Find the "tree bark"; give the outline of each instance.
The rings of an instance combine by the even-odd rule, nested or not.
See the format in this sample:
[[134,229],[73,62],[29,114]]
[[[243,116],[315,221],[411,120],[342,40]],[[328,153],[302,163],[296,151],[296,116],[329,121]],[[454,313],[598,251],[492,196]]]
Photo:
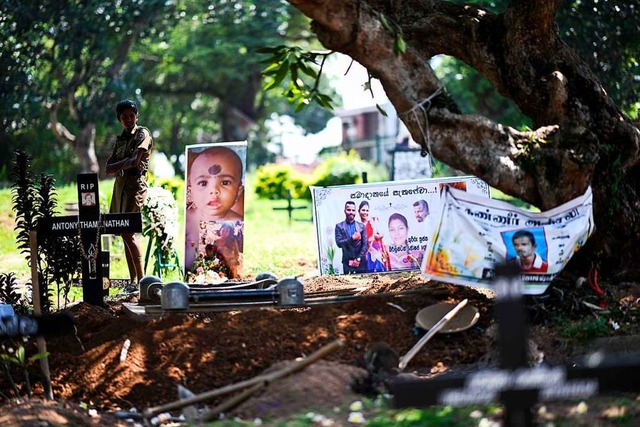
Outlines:
[[96,127],[94,123],[84,123],[77,135],[75,143],[73,147],[78,157],[80,165],[80,171],[83,173],[98,173],[100,168],[98,162],[95,150],[95,141]]
[[[433,0],[288,0],[314,21],[311,27],[325,47],[348,55],[366,67],[372,75],[380,80],[387,95],[416,141],[436,158],[459,170],[478,176],[494,187],[546,210],[583,194],[589,185],[593,188],[596,232],[569,267],[578,270],[595,267],[622,277],[639,278],[640,270],[636,260],[640,257],[640,206],[638,195],[640,172],[640,129],[611,100],[593,72],[559,36],[554,18],[559,0],[513,0],[503,14],[495,14],[478,7]],[[524,132],[493,122],[485,117],[460,114],[453,100],[444,92],[428,61],[437,54],[453,56],[475,68],[503,95],[513,100],[535,125],[536,130]],[[401,54],[394,52],[394,41],[399,33],[406,42],[407,50]],[[391,23],[392,32],[383,26],[380,15]]]
[[79,164],[80,168],[79,173],[99,173],[99,166],[95,150],[95,138],[96,128],[95,123],[90,122],[82,124],[78,135],[73,135],[58,119],[57,113],[58,109],[58,104],[48,105],[50,125],[54,136],[61,143],[72,148],[78,157]]
[[248,138],[249,133],[256,123],[256,119],[260,114],[256,101],[259,91],[260,93],[262,79],[260,71],[255,64],[241,88],[234,88],[233,97],[229,96],[220,97],[220,106],[219,114],[221,121],[221,134],[223,141],[242,141]]

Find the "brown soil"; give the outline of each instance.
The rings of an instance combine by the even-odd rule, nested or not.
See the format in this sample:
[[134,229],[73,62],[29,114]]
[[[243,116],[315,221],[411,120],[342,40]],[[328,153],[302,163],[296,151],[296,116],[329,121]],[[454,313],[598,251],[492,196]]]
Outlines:
[[[437,372],[477,363],[492,349],[493,343],[485,332],[493,322],[491,295],[472,288],[427,282],[421,276],[396,274],[353,277],[317,277],[304,280],[305,292],[358,288],[358,293],[366,297],[345,302],[294,309],[274,308],[248,309],[202,314],[168,314],[158,317],[136,317],[124,310],[121,302],[110,303],[107,309],[80,303],[71,309],[78,328],[77,337],[68,336],[47,340],[54,396],[60,403],[49,403],[34,399],[27,403],[7,405],[0,410],[0,425],[117,425],[110,412],[135,408],[139,411],[176,400],[178,384],[197,394],[246,380],[310,354],[336,339],[343,340],[344,346],[303,371],[284,379],[275,381],[226,414],[247,419],[291,416],[296,413],[344,408],[335,418],[346,424],[345,405],[361,397],[348,388],[353,378],[365,376],[364,355],[368,344],[380,341],[385,342],[400,355],[404,355],[418,339],[414,332],[416,313],[422,308],[438,302],[459,302],[465,298],[480,311],[480,319],[476,325],[462,332],[436,335],[410,363],[407,371],[415,370]],[[534,329],[533,337],[550,362],[567,362],[575,349],[548,326],[540,325]],[[634,305],[640,297],[640,285],[626,290],[625,296]],[[35,366],[32,376],[36,398],[43,395]],[[229,395],[203,403],[210,408],[225,401]],[[124,362],[119,361],[125,340],[131,341]],[[98,410],[98,415],[90,418],[80,403]],[[0,390],[9,390],[3,379]]]

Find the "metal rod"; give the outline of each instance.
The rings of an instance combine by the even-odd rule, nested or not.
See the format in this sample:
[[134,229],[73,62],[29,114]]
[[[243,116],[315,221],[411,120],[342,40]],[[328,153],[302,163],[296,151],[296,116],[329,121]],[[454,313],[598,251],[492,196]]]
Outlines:
[[468,299],[465,299],[458,304],[436,323],[401,359],[399,363],[399,370],[402,371],[419,350],[441,329],[468,303]]
[[278,297],[278,292],[274,292],[273,290],[236,290],[234,291],[220,291],[198,292],[193,292],[189,294],[189,299],[195,302],[202,301],[232,299],[271,298]]

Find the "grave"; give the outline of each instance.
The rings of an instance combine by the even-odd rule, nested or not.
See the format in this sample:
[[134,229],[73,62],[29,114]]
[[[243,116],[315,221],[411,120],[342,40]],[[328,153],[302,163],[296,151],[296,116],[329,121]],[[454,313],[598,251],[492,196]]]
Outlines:
[[389,386],[395,408],[414,407],[424,407],[436,405],[462,406],[502,402],[504,409],[503,421],[506,426],[534,426],[533,407],[537,402],[588,398],[601,392],[618,391],[637,391],[637,385],[640,381],[640,365],[636,358],[608,356],[598,353],[588,356],[582,365],[573,367],[540,365],[532,367],[527,366],[527,326],[522,298],[522,285],[519,272],[512,267],[498,267],[495,284],[496,294],[495,311],[498,324],[500,359],[499,367],[480,370],[467,374],[451,374],[432,379],[421,379],[411,375],[398,375]]
[[38,230],[38,235],[67,236],[78,234],[80,238],[82,258],[82,277],[83,301],[93,305],[103,305],[103,285],[105,277],[103,272],[105,261],[101,246],[101,235],[116,234],[138,233],[142,232],[142,221],[140,213],[100,214],[98,181],[98,177],[96,173],[77,174],[78,215],[70,215],[54,217],[49,221],[42,223]]

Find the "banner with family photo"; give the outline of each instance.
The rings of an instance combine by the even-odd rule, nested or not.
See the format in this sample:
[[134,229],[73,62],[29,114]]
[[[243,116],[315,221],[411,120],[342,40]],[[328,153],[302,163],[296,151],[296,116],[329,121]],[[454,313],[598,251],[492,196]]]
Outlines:
[[482,286],[489,288],[493,287],[494,265],[513,263],[520,268],[524,294],[541,294],[568,262],[572,255],[584,245],[594,229],[591,188],[582,196],[546,212],[537,213],[518,208],[507,202],[480,197],[447,187],[443,193],[443,207],[437,229],[433,235],[433,244],[426,255],[422,268],[423,273],[431,279],[464,285]]
[[430,247],[430,237],[442,207],[440,194],[445,183],[482,198],[489,197],[489,186],[483,181],[474,177],[452,177],[325,187],[312,187],[314,224],[316,228],[318,247],[319,274],[353,274],[420,269],[425,251]]
[[185,198],[185,270],[188,283],[218,283],[234,278],[238,278],[242,275],[244,212],[244,187],[246,163],[247,142],[236,142],[190,145],[186,147]]

